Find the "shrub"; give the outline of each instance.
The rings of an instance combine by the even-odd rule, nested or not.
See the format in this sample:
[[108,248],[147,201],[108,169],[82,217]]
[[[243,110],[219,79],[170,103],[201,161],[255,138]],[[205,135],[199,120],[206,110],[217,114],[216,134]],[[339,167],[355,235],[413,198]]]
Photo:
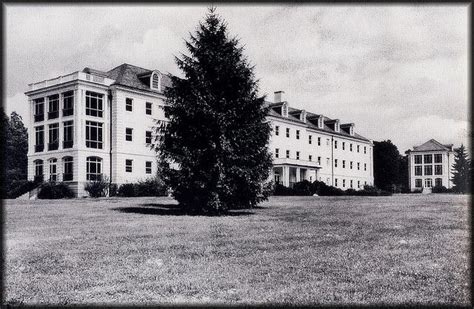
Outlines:
[[37,182],[24,180],[19,180],[17,181],[13,181],[8,189],[7,194],[7,198],[9,198],[13,199],[18,197],[32,190],[38,186],[39,185]]
[[88,182],[85,186],[84,188],[89,194],[89,196],[94,198],[106,196],[109,186],[108,180],[104,177],[102,179]]
[[452,193],[454,192],[453,189],[449,189],[444,186],[436,186],[432,188],[432,193]]
[[393,194],[391,192],[379,189],[377,187],[373,186],[365,185],[363,190],[356,191],[356,195],[361,196],[389,196]]
[[69,186],[64,183],[47,182],[40,185],[40,186],[37,197],[40,199],[52,199],[71,198],[75,196],[74,192],[69,188]]
[[135,186],[133,183],[125,183],[127,184],[122,184],[118,189],[118,196],[125,197],[136,197]]
[[118,189],[118,185],[114,183],[110,184],[109,185],[109,195],[110,197],[115,196],[117,196]]
[[289,196],[293,195],[293,191],[292,189],[281,184],[277,183],[274,187],[273,195],[280,196]]
[[139,181],[135,186],[135,192],[136,196],[166,196],[167,194],[167,189],[163,182],[157,177],[153,178],[150,178],[143,181]]
[[313,194],[312,191],[312,183],[306,180],[303,180],[303,181],[295,183],[292,189],[293,193],[293,195],[302,196],[309,196]]

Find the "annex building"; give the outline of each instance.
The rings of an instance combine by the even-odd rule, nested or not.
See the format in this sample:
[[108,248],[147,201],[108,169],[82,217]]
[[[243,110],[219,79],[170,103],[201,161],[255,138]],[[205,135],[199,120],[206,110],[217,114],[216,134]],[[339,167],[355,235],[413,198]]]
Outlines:
[[[118,184],[143,180],[157,173],[156,152],[149,147],[156,137],[154,128],[157,120],[166,121],[163,109],[165,102],[163,91],[170,83],[169,77],[157,70],[150,70],[127,64],[123,64],[106,72],[88,68],[52,79],[30,84],[27,93],[30,111],[28,165],[28,180],[59,181],[69,184],[78,196],[88,195],[83,188],[87,182],[106,177],[110,182]],[[275,92],[275,102],[271,103],[268,118],[273,127],[269,148],[274,155],[273,180],[287,186],[305,179],[310,181],[319,180],[343,189],[358,188],[373,184],[373,167],[372,142],[354,132],[354,123],[340,124],[339,119],[334,119],[289,107],[287,102],[282,99],[283,92]]]
[[422,191],[429,194],[434,186],[443,186],[447,188],[452,188],[453,184],[451,180],[453,175],[450,167],[451,167],[454,162],[454,152],[452,144],[444,145],[433,139],[432,139],[419,146],[414,146],[413,150],[409,150],[405,153],[408,155],[408,165],[409,185],[411,191]]

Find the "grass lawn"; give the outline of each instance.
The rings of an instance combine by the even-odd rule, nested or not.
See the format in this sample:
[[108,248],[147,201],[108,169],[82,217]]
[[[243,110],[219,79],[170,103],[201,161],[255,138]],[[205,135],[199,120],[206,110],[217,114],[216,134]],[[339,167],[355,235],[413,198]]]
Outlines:
[[6,262],[4,270],[4,302],[29,304],[42,303],[68,304],[73,303],[198,303],[229,304],[294,303],[299,305],[314,304],[366,304],[409,303],[470,305],[469,278],[469,197],[465,195],[427,195],[416,194],[387,197],[273,197],[259,208],[223,217],[187,216],[178,213],[174,200],[167,198],[94,199],[19,201],[4,201]]

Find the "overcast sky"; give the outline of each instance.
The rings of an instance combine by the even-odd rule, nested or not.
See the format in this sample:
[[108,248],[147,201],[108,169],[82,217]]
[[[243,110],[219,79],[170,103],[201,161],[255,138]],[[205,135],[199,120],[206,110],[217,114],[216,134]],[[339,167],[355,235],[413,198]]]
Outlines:
[[[390,139],[397,145],[401,153],[432,138],[442,143],[467,144],[469,123],[468,114],[468,35],[469,9],[467,5],[400,5],[396,6],[342,5],[282,5],[272,6],[217,5],[217,12],[227,21],[230,34],[239,38],[260,82],[260,92],[273,102],[273,91],[283,90],[290,106],[340,119],[341,123],[354,122],[358,133],[370,139],[378,141]],[[91,6],[5,5],[5,93],[8,113],[14,110],[27,119],[27,100],[24,94],[28,84],[70,73],[88,67],[106,71],[123,63],[127,63],[180,75],[173,58],[185,50],[184,41],[206,14],[207,5],[158,6],[154,5],[130,6]]]

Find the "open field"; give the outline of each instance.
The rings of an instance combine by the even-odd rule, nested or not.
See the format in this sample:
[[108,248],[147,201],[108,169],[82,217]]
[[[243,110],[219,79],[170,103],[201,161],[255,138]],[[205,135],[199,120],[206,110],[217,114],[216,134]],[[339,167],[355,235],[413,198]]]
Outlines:
[[273,197],[259,208],[222,217],[187,216],[180,214],[172,200],[167,198],[85,199],[50,201],[5,201],[5,216],[6,264],[4,269],[6,302],[31,304],[38,303],[68,304],[73,303],[237,303],[258,304],[262,303],[329,304],[368,304],[409,303],[466,305],[470,303],[469,288],[469,260],[468,195],[423,195],[419,194],[387,197]]

